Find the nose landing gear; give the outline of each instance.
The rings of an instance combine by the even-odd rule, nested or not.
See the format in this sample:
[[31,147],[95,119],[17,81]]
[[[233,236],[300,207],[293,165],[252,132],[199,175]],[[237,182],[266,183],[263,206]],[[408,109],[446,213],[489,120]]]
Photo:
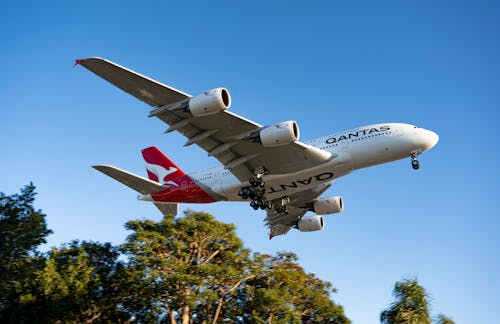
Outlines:
[[418,170],[420,166],[418,159],[417,160],[418,153],[413,152],[412,154],[411,152],[411,156],[412,160],[411,163],[412,167],[414,170]]

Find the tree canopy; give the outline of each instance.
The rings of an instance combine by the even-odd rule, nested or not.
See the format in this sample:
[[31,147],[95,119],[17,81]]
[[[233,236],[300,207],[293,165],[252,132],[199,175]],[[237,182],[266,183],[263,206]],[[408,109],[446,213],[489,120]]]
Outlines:
[[[297,256],[289,251],[270,255],[250,251],[236,234],[234,225],[217,221],[214,216],[202,212],[186,211],[184,217],[165,216],[161,221],[135,220],[127,222],[125,226],[131,233],[121,247],[106,243],[74,240],[42,254],[38,249],[52,232],[47,226],[44,213],[34,208],[35,187],[29,183],[19,194],[7,195],[0,193],[0,297],[0,323],[34,322],[41,323],[65,322],[112,323],[146,322],[191,324],[202,323],[350,323],[342,308],[330,298],[335,291],[331,283],[322,280],[312,273],[308,273],[299,265]],[[424,324],[431,323],[427,293],[414,277],[396,282],[393,293],[395,300],[379,317],[383,324]],[[453,320],[440,313],[433,321],[437,324],[454,324]]]
[[[428,296],[423,287],[418,282],[416,278],[406,278],[396,283],[393,292],[393,294],[396,300],[392,303],[388,309],[383,311],[380,316],[381,323],[386,324],[431,324],[431,319],[428,301],[427,302]],[[435,320],[435,324],[454,324],[454,322],[443,314],[439,314]]]
[[33,204],[36,194],[34,185],[30,184],[22,188],[20,194],[6,195],[0,192],[0,316],[0,320],[17,319],[23,314],[23,295],[32,285],[34,272],[43,264],[43,259],[37,252],[37,247],[41,244],[46,243],[46,238],[52,231],[48,229],[45,220],[45,215],[39,210],[35,210]]
[[219,222],[210,214],[186,210],[184,217],[167,216],[160,221],[144,220],[129,221],[125,226],[131,233],[124,244],[116,247],[110,244],[75,240],[44,253],[37,250],[51,232],[47,227],[44,214],[33,208],[35,188],[31,183],[15,195],[0,194],[0,234],[4,238],[0,243],[0,277],[0,321],[8,323],[29,322],[49,323],[56,322],[102,322],[123,323],[127,322],[194,323],[349,323],[342,307],[331,301],[331,294],[335,292],[330,283],[323,281],[300,267],[296,255],[285,251],[273,256],[250,252],[236,235],[234,225]]

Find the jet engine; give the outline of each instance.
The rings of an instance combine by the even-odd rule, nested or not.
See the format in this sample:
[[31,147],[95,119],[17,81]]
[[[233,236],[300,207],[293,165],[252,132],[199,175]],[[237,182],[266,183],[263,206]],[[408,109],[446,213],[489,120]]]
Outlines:
[[344,208],[342,198],[339,196],[334,196],[332,197],[322,198],[315,201],[313,206],[313,210],[316,214],[321,215],[333,214],[334,213],[342,212]]
[[227,89],[223,88],[217,88],[206,92],[202,94],[191,98],[188,103],[188,109],[191,114],[195,117],[205,116],[223,111],[229,108],[231,104],[231,98],[229,93]]
[[279,146],[289,144],[294,142],[298,140],[300,135],[298,125],[295,121],[286,121],[276,125],[264,127],[259,133],[258,138],[260,142],[264,147],[268,147]]
[[323,229],[324,225],[323,218],[322,216],[305,216],[307,217],[302,217],[298,222],[298,229],[302,232],[308,232],[317,231]]

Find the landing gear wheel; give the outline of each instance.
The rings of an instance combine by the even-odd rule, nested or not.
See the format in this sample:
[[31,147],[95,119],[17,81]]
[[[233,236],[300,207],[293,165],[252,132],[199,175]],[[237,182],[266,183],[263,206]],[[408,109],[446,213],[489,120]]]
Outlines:
[[276,209],[275,209],[277,213],[283,213],[288,214],[288,209],[285,205],[284,207],[276,207]]
[[265,182],[258,176],[257,177],[253,177],[248,180],[250,185],[255,188],[258,187],[264,188],[263,187],[265,186]]
[[252,201],[250,204],[251,207],[255,210],[259,209],[259,206],[257,202],[256,201]]
[[415,159],[413,159],[411,165],[412,163],[412,167],[414,170],[418,170],[420,166],[419,163],[419,161]]

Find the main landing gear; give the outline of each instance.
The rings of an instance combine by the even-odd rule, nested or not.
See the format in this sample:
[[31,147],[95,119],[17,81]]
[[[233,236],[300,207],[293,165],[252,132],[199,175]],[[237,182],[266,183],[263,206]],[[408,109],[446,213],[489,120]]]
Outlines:
[[277,205],[275,207],[275,211],[278,213],[283,213],[288,214],[288,205],[290,201],[291,200],[287,197],[283,197],[285,198],[281,198],[281,199]]
[[420,166],[418,159],[417,160],[418,153],[413,152],[412,154],[411,152],[411,156],[412,160],[411,163],[412,167],[414,170],[418,170]]
[[261,175],[258,175],[249,179],[250,187],[245,187],[240,190],[238,194],[242,199],[251,199],[250,205],[254,210],[258,210],[259,208],[263,210],[272,208],[272,203],[264,198],[264,190],[265,182],[262,180]]

